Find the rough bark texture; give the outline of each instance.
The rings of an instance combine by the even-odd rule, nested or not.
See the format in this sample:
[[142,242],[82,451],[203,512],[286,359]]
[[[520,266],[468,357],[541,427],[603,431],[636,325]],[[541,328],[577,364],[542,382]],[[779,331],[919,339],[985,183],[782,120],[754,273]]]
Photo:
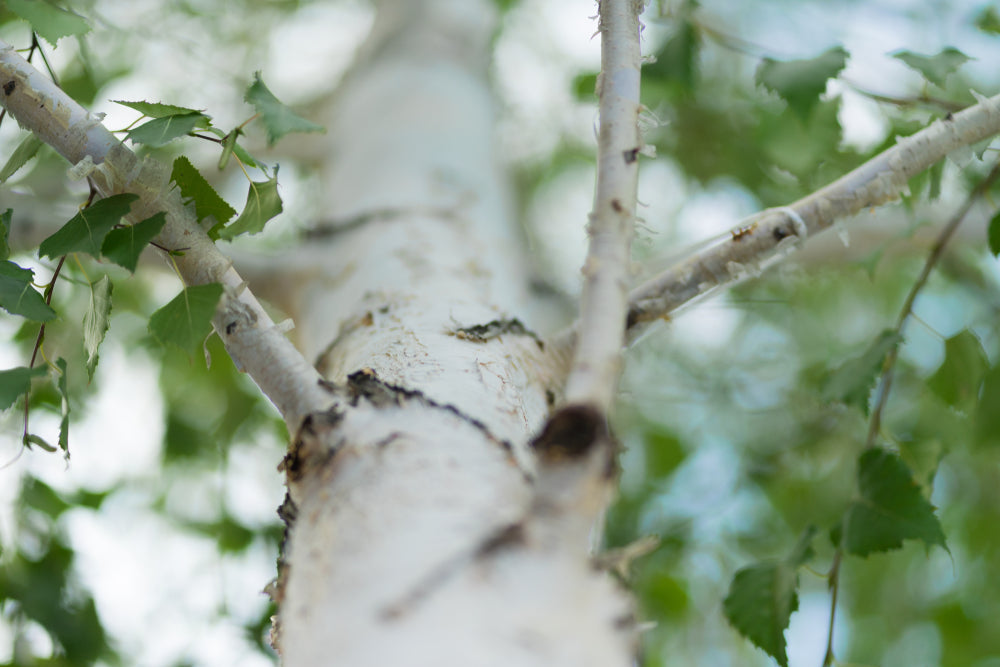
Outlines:
[[[492,147],[493,104],[486,82],[485,55],[493,25],[491,3],[465,0],[381,3],[374,31],[340,92],[327,137],[332,158],[325,195],[332,223],[315,235],[296,261],[314,276],[299,301],[309,307],[296,315],[300,344],[325,376],[337,407],[306,420],[285,463],[291,495],[284,512],[293,517],[278,597],[281,603],[278,638],[284,664],[296,667],[319,665],[629,665],[636,649],[628,597],[591,562],[592,531],[613,484],[607,449],[577,452],[528,444],[544,423],[565,378],[565,368],[531,329],[531,304],[518,234]],[[590,425],[584,414],[570,426]]]

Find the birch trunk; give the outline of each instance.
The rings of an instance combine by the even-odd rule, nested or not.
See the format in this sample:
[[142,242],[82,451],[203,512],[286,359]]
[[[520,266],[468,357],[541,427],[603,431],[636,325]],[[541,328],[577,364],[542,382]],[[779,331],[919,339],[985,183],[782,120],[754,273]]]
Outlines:
[[590,562],[592,531],[611,484],[607,471],[536,464],[528,443],[544,422],[565,379],[565,370],[531,329],[532,310],[520,240],[493,145],[493,102],[486,82],[486,54],[493,23],[492,3],[469,0],[427,0],[419,2],[381,2],[373,32],[341,89],[328,128],[329,164],[324,195],[331,222],[316,231],[294,260],[304,282],[295,316],[300,347],[316,362],[337,405],[306,419],[287,458],[289,537],[282,576],[275,591],[281,610],[276,635],[284,664],[296,667],[326,665],[591,665],[605,667],[631,664],[635,650],[631,608],[624,593]]

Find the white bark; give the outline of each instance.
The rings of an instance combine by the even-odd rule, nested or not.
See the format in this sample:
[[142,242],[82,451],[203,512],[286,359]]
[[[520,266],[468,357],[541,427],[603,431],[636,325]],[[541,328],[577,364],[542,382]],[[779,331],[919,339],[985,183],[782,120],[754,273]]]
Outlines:
[[563,366],[530,331],[530,307],[520,243],[493,148],[493,104],[485,80],[485,55],[494,15],[489,1],[432,0],[420,2],[382,2],[372,36],[339,93],[337,109],[327,125],[332,158],[325,193],[334,228],[317,235],[298,259],[304,273],[321,273],[302,296],[298,334],[348,408],[316,417],[302,430],[285,464],[295,513],[287,553],[287,572],[276,592],[281,602],[280,649],[286,665],[630,665],[634,649],[627,598],[604,574],[593,569],[588,552],[594,517],[606,499],[607,478],[562,480],[559,469],[538,467],[528,441],[541,426],[565,379]]
[[625,326],[631,243],[635,216],[639,156],[641,141],[638,130],[640,74],[639,19],[645,0],[602,0],[599,4],[599,30],[602,41],[602,65],[598,85],[600,123],[594,208],[589,223],[590,248],[583,270],[584,280],[576,350],[566,388],[566,402],[592,405],[605,414],[614,399],[621,368],[621,352]]

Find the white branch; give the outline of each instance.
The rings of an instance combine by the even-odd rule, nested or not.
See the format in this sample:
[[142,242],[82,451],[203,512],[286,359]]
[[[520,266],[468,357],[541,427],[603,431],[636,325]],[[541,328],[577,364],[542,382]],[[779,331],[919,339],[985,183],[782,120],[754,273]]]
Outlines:
[[590,249],[583,271],[585,278],[578,329],[580,333],[566,390],[566,402],[592,404],[605,413],[616,392],[627,305],[627,287],[637,188],[637,163],[641,142],[638,129],[640,70],[639,24],[638,17],[644,6],[643,0],[601,0],[599,30],[602,36],[602,69],[598,85],[600,122],[597,177],[594,208],[589,223]]
[[17,54],[10,45],[0,42],[0,101],[21,127],[34,133],[90,178],[104,197],[125,192],[139,195],[127,218],[134,223],[164,210],[167,222],[155,243],[165,248],[184,251],[174,259],[185,282],[190,285],[218,282],[227,287],[212,322],[237,366],[248,373],[281,413],[293,432],[304,415],[327,407],[332,400],[319,385],[320,376],[275,325],[226,258],[197,223],[193,210],[183,204],[179,191],[171,184],[167,168],[151,159],[142,160],[121,144],[101,123]]
[[712,246],[654,277],[631,292],[627,323],[631,335],[636,325],[663,317],[680,306],[716,288],[758,273],[772,260],[797,247],[803,239],[865,209],[879,206],[897,199],[906,191],[909,179],[952,152],[971,145],[1000,133],[1000,94],[934,123],[910,137],[898,139],[897,144],[824,188],[786,207],[762,211],[732,230],[731,237],[719,244]]

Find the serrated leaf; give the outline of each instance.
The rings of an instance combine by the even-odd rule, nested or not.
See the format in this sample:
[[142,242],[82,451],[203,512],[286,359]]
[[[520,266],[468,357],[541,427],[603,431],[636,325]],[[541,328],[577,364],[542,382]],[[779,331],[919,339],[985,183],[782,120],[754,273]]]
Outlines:
[[208,116],[203,115],[203,110],[189,108],[157,102],[137,101],[113,100],[114,103],[131,108],[151,118],[160,118],[169,116],[193,114],[198,114],[204,116],[207,120]]
[[139,198],[135,194],[120,194],[103,199],[80,211],[59,230],[42,242],[39,247],[39,256],[54,258],[73,252],[85,252],[97,259],[101,253],[101,247],[106,235],[128,212],[132,202]]
[[0,170],[0,184],[5,182],[30,160],[36,155],[38,151],[44,143],[32,133],[29,133],[18,145],[11,154],[11,156]]
[[166,214],[162,211],[138,223],[111,230],[104,239],[101,249],[101,254],[110,260],[134,273],[140,254],[151,241],[159,234],[166,222]]
[[135,128],[128,133],[127,138],[134,143],[147,145],[154,148],[161,147],[175,139],[184,136],[193,131],[195,127],[202,126],[208,122],[208,117],[198,112],[164,116],[156,118]]
[[262,231],[267,221],[276,216],[282,212],[282,203],[277,190],[277,173],[264,182],[250,182],[246,203],[243,211],[234,222],[218,231],[218,238],[225,240],[230,240],[244,233],[255,234]]
[[89,308],[83,319],[84,337],[84,347],[88,356],[86,364],[88,376],[88,381],[93,379],[93,374],[98,362],[98,351],[109,327],[110,314],[112,307],[112,297],[113,285],[109,277],[106,275],[91,286],[91,295]]
[[176,297],[152,315],[149,322],[149,330],[158,341],[165,345],[175,345],[190,355],[196,355],[212,329],[211,320],[223,291],[223,286],[217,282],[205,285],[187,287]]
[[928,387],[948,405],[955,407],[977,398],[982,377],[989,367],[988,358],[978,338],[966,329],[945,341],[945,358],[941,365],[928,380]]
[[87,22],[83,17],[49,3],[36,0],[6,0],[7,7],[14,13],[31,24],[33,30],[55,47],[60,38],[72,35],[81,35],[89,32],[90,28]]
[[778,561],[762,561],[738,571],[732,581],[724,605],[724,612],[731,625],[754,644],[769,654],[783,667],[788,665],[784,632],[788,627],[792,613],[798,609],[797,587],[798,583],[797,569],[814,557],[812,541],[817,531],[815,527],[809,526],[805,530],[795,546],[786,558]]
[[11,314],[22,316],[33,321],[44,322],[52,320],[56,315],[55,311],[47,304],[42,296],[32,287],[33,271],[29,269],[25,269],[9,261],[1,261],[0,266],[0,306]]
[[883,330],[862,355],[847,361],[831,372],[825,384],[823,396],[826,401],[839,401],[860,407],[867,415],[869,394],[876,378],[880,374],[886,355],[903,340],[897,332],[890,330]]
[[1000,255],[1000,211],[991,218],[988,227],[988,242],[989,248],[993,255],[996,256]]
[[254,73],[254,81],[248,88],[244,97],[245,101],[253,105],[265,128],[269,144],[273,144],[286,134],[297,132],[326,132],[324,127],[307,120],[296,114],[288,107],[278,100],[264,84],[259,71]]
[[895,51],[891,55],[911,68],[921,73],[925,79],[942,88],[946,85],[946,78],[971,58],[953,47],[948,47],[934,55],[929,56],[905,50]]
[[836,76],[844,69],[848,55],[847,51],[838,46],[830,49],[815,58],[790,61],[777,61],[766,57],[758,67],[755,76],[757,82],[786,100],[794,113],[804,120],[808,118],[813,108],[819,101],[819,96],[825,91],[827,81]]
[[68,442],[69,416],[70,412],[67,373],[67,363],[65,359],[60,357],[56,361],[56,366],[59,372],[54,371],[55,377],[55,383],[61,398],[61,417],[58,444],[68,459],[69,455]]
[[929,546],[938,545],[948,551],[944,535],[933,508],[922,493],[919,485],[897,455],[880,448],[870,448],[860,455],[858,469],[858,490],[861,497],[852,503],[845,514],[842,537],[845,550],[854,555],[865,556],[874,552],[886,551],[900,548],[904,539],[920,539]]
[[210,217],[218,224],[225,224],[237,213],[214,189],[186,157],[181,156],[174,160],[171,176],[171,180],[176,183],[184,199],[193,201],[195,206],[197,219],[200,221]]
[[8,259],[10,255],[9,236],[12,220],[12,209],[8,209],[0,214],[0,261],[4,261]]
[[18,398],[30,390],[32,378],[46,375],[46,368],[43,366],[34,368],[18,367],[0,372],[0,410],[5,410],[15,403]]
[[987,6],[976,17],[974,24],[979,30],[987,34],[1000,35],[1000,14],[995,7]]

